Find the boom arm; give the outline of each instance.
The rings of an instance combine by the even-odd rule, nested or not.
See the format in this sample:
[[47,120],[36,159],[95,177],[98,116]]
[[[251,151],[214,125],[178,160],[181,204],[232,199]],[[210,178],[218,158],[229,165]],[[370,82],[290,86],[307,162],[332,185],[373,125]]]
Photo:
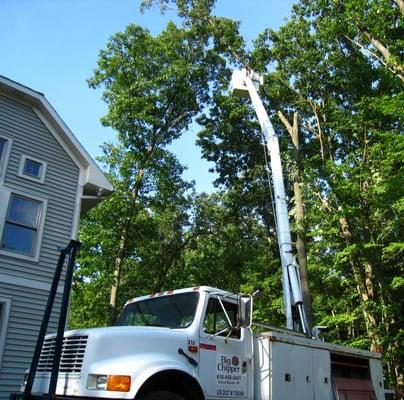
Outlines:
[[272,182],[274,191],[278,242],[282,268],[282,282],[284,294],[286,321],[288,329],[294,329],[295,321],[293,307],[297,308],[299,321],[302,329],[304,333],[309,333],[309,329],[304,311],[299,269],[295,258],[292,251],[292,243],[284,185],[278,138],[271,123],[257,91],[263,82],[261,77],[251,70],[244,69],[233,71],[231,90],[233,94],[244,96],[248,93],[250,97],[266,141],[267,148],[270,155],[270,162],[272,174]]

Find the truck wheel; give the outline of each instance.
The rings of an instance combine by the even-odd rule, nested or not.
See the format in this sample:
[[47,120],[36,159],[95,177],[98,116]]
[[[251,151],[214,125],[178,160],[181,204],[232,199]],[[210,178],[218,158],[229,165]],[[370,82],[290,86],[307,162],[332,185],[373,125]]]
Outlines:
[[176,393],[168,391],[157,391],[149,393],[141,400],[186,400],[185,398],[181,396]]

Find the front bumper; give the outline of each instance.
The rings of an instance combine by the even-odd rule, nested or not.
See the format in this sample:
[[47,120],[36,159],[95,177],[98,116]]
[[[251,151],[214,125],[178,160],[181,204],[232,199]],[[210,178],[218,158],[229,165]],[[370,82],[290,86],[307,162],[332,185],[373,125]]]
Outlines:
[[[72,396],[59,395],[55,395],[35,393],[31,394],[32,395],[25,396],[23,392],[20,392],[16,393],[11,393],[9,397],[9,400],[94,400],[94,397]],[[115,398],[102,398],[102,400],[118,400]]]

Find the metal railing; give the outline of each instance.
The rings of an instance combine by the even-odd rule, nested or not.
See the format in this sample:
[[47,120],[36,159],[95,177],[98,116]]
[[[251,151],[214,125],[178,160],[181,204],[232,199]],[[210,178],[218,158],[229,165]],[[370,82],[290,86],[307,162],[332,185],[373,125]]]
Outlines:
[[45,396],[51,399],[55,395],[63,343],[63,336],[65,328],[71,288],[76,255],[81,246],[80,242],[75,240],[71,240],[67,247],[61,250],[57,265],[55,271],[47,302],[42,321],[28,376],[23,394],[11,394],[10,399],[22,398],[24,400],[28,400],[32,398],[32,389],[40,358],[42,349],[52,310],[54,305],[58,287],[61,279],[63,269],[67,260],[62,299],[54,350],[54,355],[51,367],[51,375],[48,392]]

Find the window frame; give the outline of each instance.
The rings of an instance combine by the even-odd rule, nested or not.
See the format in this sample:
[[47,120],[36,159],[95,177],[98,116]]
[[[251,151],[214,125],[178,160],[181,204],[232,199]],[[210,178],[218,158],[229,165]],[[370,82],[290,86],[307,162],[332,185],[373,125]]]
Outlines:
[[[209,304],[212,299],[218,302],[220,307],[222,307],[222,303],[227,312],[230,311],[226,309],[225,304],[230,304],[238,309],[238,303],[233,299],[220,296],[216,295],[211,295],[207,298],[205,307],[202,315],[203,315],[201,326],[201,332],[205,335],[212,335],[217,338],[221,338],[225,340],[231,339],[234,340],[242,340],[243,334],[243,329],[239,328],[230,334],[226,333],[221,334],[217,335],[217,333],[211,333],[205,330],[205,323],[209,308]],[[235,316],[237,319],[237,311]],[[224,319],[227,319],[226,315]],[[216,326],[216,321],[215,324]],[[228,325],[228,321],[227,322]]]
[[11,305],[11,299],[2,297],[0,297],[0,368],[1,368],[6,339],[8,328],[8,323],[10,315]]
[[6,141],[5,150],[4,149],[1,155],[0,153],[0,184],[4,183],[9,157],[11,152],[11,148],[13,143],[13,139],[0,133],[0,138],[5,140]]
[[[0,190],[0,201],[7,205],[4,210],[0,210],[0,255],[4,255],[30,261],[39,261],[39,257],[43,236],[45,224],[48,200],[43,198],[19,191],[13,190]],[[39,220],[36,231],[35,242],[33,246],[33,250],[31,254],[28,254],[4,248],[1,247],[4,235],[4,232],[10,207],[11,201],[13,195],[41,203],[41,206]]]
[[[151,297],[133,302],[126,305],[114,325],[115,326],[146,326],[157,327],[161,326],[170,328],[171,329],[184,329],[188,328],[193,324],[196,319],[196,315],[200,298],[200,294],[197,292],[185,292],[181,293],[176,293],[163,296],[159,296]],[[188,321],[184,326],[180,324],[175,326],[168,325],[152,324],[124,324],[125,320],[135,309],[138,314],[146,316],[147,315],[151,317],[155,317],[158,315],[154,313],[152,307],[153,303],[157,303],[163,301],[170,301],[173,299],[185,298],[186,296],[191,297],[194,303],[194,309],[192,315],[192,319]],[[146,315],[146,308],[151,313]],[[177,302],[174,308],[179,308]]]
[[[47,163],[46,162],[36,158],[30,156],[22,153],[19,166],[18,175],[19,177],[43,184],[45,180],[46,171],[47,167]],[[24,171],[25,164],[27,159],[41,164],[40,171],[40,176],[37,177],[33,175],[25,174]]]

